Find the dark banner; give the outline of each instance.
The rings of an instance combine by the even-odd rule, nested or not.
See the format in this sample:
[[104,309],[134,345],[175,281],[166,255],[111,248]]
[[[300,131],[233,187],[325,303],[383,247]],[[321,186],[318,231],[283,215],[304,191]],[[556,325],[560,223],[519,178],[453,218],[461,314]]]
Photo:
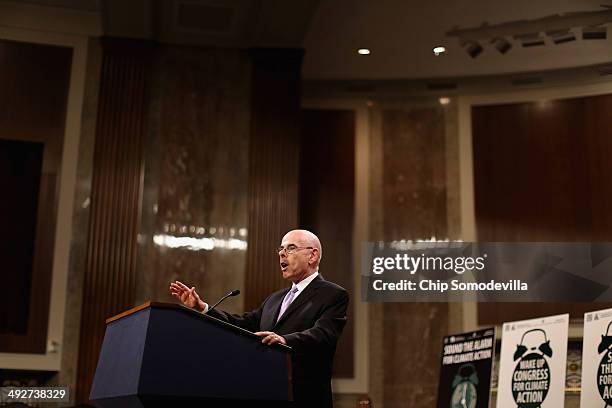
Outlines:
[[477,331],[449,336],[445,337],[443,343],[439,384],[437,408],[489,408],[492,366],[495,349],[495,328],[490,328]]
[[424,242],[398,241],[394,242],[365,243],[362,250],[362,293],[364,301],[401,302],[460,302],[465,301],[492,302],[612,302],[612,242],[582,243],[534,242],[508,243]]

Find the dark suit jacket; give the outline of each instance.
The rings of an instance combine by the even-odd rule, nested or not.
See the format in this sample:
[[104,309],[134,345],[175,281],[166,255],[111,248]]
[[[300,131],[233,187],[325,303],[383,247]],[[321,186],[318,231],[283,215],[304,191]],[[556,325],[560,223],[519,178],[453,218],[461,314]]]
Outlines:
[[347,321],[346,312],[349,300],[347,291],[338,285],[325,280],[319,274],[291,304],[278,322],[276,322],[282,301],[290,288],[278,291],[269,296],[258,309],[241,315],[237,315],[215,310],[210,311],[210,315],[253,332],[260,331],[272,331],[284,337],[293,351],[293,371],[294,397],[297,402],[318,407],[332,407],[331,384],[331,370],[337,342]]

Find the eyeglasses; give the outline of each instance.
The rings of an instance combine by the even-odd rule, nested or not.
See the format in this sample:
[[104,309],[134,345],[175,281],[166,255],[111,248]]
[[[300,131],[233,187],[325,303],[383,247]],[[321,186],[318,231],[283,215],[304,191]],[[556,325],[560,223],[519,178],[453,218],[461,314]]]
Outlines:
[[290,244],[286,246],[288,247],[279,246],[277,249],[277,253],[279,254],[284,251],[288,254],[293,254],[293,253],[303,249],[314,249],[314,247],[299,247],[293,244]]

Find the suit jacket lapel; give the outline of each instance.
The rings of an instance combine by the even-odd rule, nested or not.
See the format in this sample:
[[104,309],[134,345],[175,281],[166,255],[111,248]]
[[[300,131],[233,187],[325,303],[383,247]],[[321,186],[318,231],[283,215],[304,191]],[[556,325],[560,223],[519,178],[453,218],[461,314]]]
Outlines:
[[291,288],[287,288],[278,296],[274,299],[270,299],[270,310],[274,313],[267,313],[262,315],[262,321],[260,325],[261,330],[265,331],[270,330],[275,326],[278,315],[279,314],[283,299],[284,299],[287,293]]
[[[294,312],[299,309],[301,305],[315,295],[316,291],[319,287],[319,283],[322,279],[319,274],[304,290],[289,306],[278,322],[275,323],[274,326],[275,327],[282,323],[289,316]],[[280,303],[275,316],[275,321],[278,316],[280,309]]]

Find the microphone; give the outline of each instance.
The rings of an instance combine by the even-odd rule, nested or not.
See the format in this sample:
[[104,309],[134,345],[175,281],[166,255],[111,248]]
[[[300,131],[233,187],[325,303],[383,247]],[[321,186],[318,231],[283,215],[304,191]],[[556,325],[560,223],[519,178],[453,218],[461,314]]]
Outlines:
[[232,291],[224,296],[217,302],[211,307],[210,306],[206,313],[208,313],[212,310],[227,298],[229,297],[236,296],[240,294],[240,290],[239,290],[236,289]]

